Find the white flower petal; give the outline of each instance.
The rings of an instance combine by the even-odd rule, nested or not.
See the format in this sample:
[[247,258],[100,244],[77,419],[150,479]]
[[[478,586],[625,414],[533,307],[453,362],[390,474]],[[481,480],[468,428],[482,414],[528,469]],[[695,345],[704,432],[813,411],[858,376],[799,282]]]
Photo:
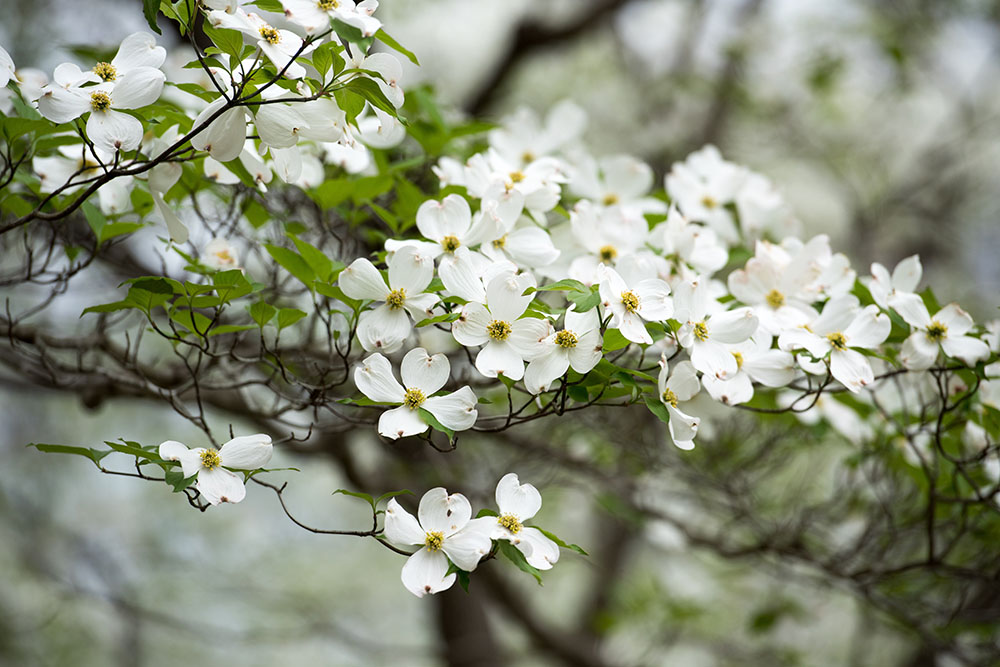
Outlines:
[[839,381],[851,391],[856,393],[874,380],[874,375],[870,364],[865,356],[855,350],[835,350],[830,353],[830,370],[833,377]]
[[363,299],[381,301],[385,301],[390,292],[382,275],[374,265],[367,258],[359,258],[354,261],[339,274],[338,284],[347,296],[354,299]]
[[[547,570],[552,568],[553,564],[557,562],[560,554],[558,545],[534,527],[523,527],[518,534],[522,541],[517,547],[523,552],[529,565],[541,570]],[[523,548],[527,545],[528,549]]]
[[246,494],[245,487],[241,476],[221,467],[210,470],[204,468],[199,471],[197,481],[197,488],[209,504],[216,505],[224,502],[237,503],[243,500]]
[[406,354],[401,363],[401,376],[404,387],[421,389],[427,397],[441,389],[447,381],[450,374],[450,364],[447,357],[442,354],[428,355],[424,348],[415,348]]
[[418,509],[418,517],[420,524],[425,531],[432,532],[442,532],[446,538],[452,535],[466,526],[470,521],[472,513],[471,505],[465,496],[459,493],[449,495],[443,487],[437,487],[426,492],[420,501]]
[[515,380],[520,380],[524,373],[524,364],[521,357],[508,342],[490,340],[477,356],[475,363],[477,369],[486,377],[497,377],[501,372],[505,377]]
[[639,299],[638,313],[643,319],[653,322],[661,322],[671,317],[674,311],[673,301],[670,297],[670,288],[664,281],[657,279],[646,279],[636,283],[632,291]]
[[101,150],[112,153],[118,150],[129,151],[136,149],[141,142],[143,133],[142,122],[130,115],[110,109],[106,111],[92,111],[87,123],[87,134],[91,141]]
[[119,109],[136,109],[155,103],[160,96],[165,82],[165,74],[158,69],[150,67],[139,67],[128,71],[118,79],[111,94],[113,107]]
[[446,575],[449,565],[446,556],[440,551],[431,552],[425,547],[410,556],[402,568],[401,579],[404,586],[417,597],[423,597],[428,594],[433,594],[448,589],[453,585],[456,578],[456,573]]
[[533,277],[529,274],[514,275],[508,272],[497,276],[490,280],[486,287],[487,306],[494,318],[511,323],[518,319],[524,312],[533,298],[532,294],[522,295],[528,287],[533,287],[535,282]]
[[120,72],[127,72],[140,67],[158,68],[163,64],[166,58],[166,50],[162,47],[156,45],[155,39],[151,34],[144,32],[136,32],[126,37],[122,42],[115,56],[111,62]]
[[711,317],[709,324],[712,339],[724,343],[733,344],[745,341],[757,331],[758,325],[758,319],[750,308],[742,308],[717,314]]
[[400,547],[420,544],[424,544],[426,537],[425,531],[420,526],[416,518],[399,505],[396,499],[392,498],[388,503],[385,511],[384,532],[386,539],[393,544]]
[[418,411],[405,406],[400,406],[381,414],[378,424],[378,431],[380,435],[393,440],[403,437],[417,435],[426,431],[429,427],[420,417]]
[[974,366],[977,362],[982,361],[988,358],[990,354],[989,346],[984,342],[978,339],[968,336],[954,336],[950,335],[940,342],[944,351],[948,356],[959,359],[968,366]]
[[362,365],[355,370],[354,379],[359,390],[370,399],[377,402],[393,403],[402,404],[405,398],[405,391],[393,376],[391,364],[382,354],[376,353],[365,359]]
[[924,303],[920,296],[913,294],[897,294],[889,298],[889,303],[890,307],[897,311],[904,320],[913,327],[926,328],[930,323],[931,319]]
[[357,333],[363,348],[367,351],[381,351],[388,354],[394,352],[400,348],[412,330],[412,325],[405,309],[393,309],[384,303],[373,310],[362,312],[359,318]]
[[392,289],[405,289],[407,294],[416,294],[424,291],[433,277],[434,267],[433,257],[425,253],[421,253],[417,247],[411,246],[406,246],[396,251],[388,261],[388,270],[389,284]]
[[492,546],[491,536],[492,532],[492,526],[495,521],[491,516],[470,520],[460,531],[447,537],[444,541],[442,549],[456,566],[467,571],[473,571],[483,556],[488,554]]
[[942,308],[933,318],[943,324],[948,328],[947,337],[960,336],[969,331],[973,327],[974,322],[971,316],[964,310],[955,303],[951,303]]
[[508,473],[498,482],[495,493],[495,497],[499,510],[499,515],[512,514],[520,521],[524,522],[535,516],[540,509],[542,502],[541,496],[536,487],[528,483],[520,484],[518,476],[514,473]]
[[472,427],[479,415],[476,407],[478,400],[470,387],[466,386],[448,395],[428,398],[422,406],[432,414],[443,426],[456,431],[466,430]]
[[488,310],[480,303],[467,303],[460,312],[460,318],[452,323],[452,335],[459,344],[467,346],[483,345],[491,340],[486,329],[489,322],[493,319]]
[[255,470],[266,465],[271,458],[273,449],[271,437],[265,433],[233,438],[222,446],[219,453],[224,467],[245,470]]

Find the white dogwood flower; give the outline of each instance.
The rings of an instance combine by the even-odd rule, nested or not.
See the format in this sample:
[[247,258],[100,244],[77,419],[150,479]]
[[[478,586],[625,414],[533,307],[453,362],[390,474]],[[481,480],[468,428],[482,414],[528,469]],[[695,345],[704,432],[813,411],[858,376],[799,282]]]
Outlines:
[[974,323],[970,315],[956,304],[948,304],[931,317],[922,299],[916,294],[897,294],[889,299],[889,304],[914,330],[903,343],[900,358],[906,368],[913,370],[923,370],[933,365],[938,356],[939,347],[947,355],[960,360],[970,367],[990,356],[990,349],[987,343],[966,334],[972,329]]
[[875,302],[884,309],[889,308],[889,299],[899,294],[910,294],[914,292],[922,277],[922,267],[918,255],[912,255],[899,262],[895,267],[891,275],[883,265],[876,262],[871,265],[871,278],[866,284]]
[[681,281],[675,286],[674,297],[677,319],[683,323],[676,336],[681,346],[689,350],[691,362],[697,370],[724,380],[738,372],[736,359],[726,345],[741,343],[751,337],[757,330],[759,322],[752,309],[745,307],[727,311],[711,296],[708,280]]
[[381,26],[381,22],[372,16],[378,5],[377,0],[368,0],[355,4],[354,0],[282,0],[286,17],[293,22],[304,27],[307,33],[311,33],[329,28],[332,18],[359,29],[364,37],[369,37],[375,34]]
[[219,450],[203,448],[190,449],[178,441],[169,440],[159,444],[159,454],[162,459],[170,461],[179,461],[184,477],[197,476],[196,487],[210,504],[215,505],[223,502],[236,503],[241,501],[246,493],[243,478],[231,470],[255,470],[265,466],[272,456],[272,442],[270,437],[264,433],[233,438],[224,444]]
[[450,374],[450,361],[442,354],[428,355],[424,348],[415,348],[405,355],[401,364],[402,385],[395,379],[390,362],[380,353],[371,354],[355,371],[354,380],[359,390],[370,399],[380,403],[396,404],[400,406],[382,413],[378,423],[379,435],[392,439],[423,433],[430,427],[420,416],[419,409],[426,409],[444,426],[455,431],[466,430],[473,426],[478,416],[476,396],[468,385],[447,395],[434,396],[446,383]]
[[541,507],[542,502],[540,493],[532,484],[520,484],[518,477],[515,473],[507,473],[499,482],[496,488],[495,497],[499,510],[491,535],[493,539],[510,541],[524,556],[528,564],[540,570],[550,569],[559,560],[559,546],[536,528],[524,525],[525,522],[535,516]]
[[779,338],[779,347],[784,350],[805,349],[816,359],[829,358],[831,375],[851,391],[856,393],[874,380],[874,373],[868,358],[856,349],[873,349],[885,341],[891,331],[891,323],[888,316],[880,312],[877,306],[871,305],[859,311],[857,299],[851,295],[831,299],[824,307],[822,314],[807,327],[787,330]]
[[670,288],[664,281],[653,278],[641,280],[630,286],[618,272],[607,266],[602,266],[599,288],[602,304],[603,312],[611,314],[610,328],[617,328],[624,337],[632,342],[649,344],[653,342],[643,322],[662,322],[673,315],[674,308],[670,295]]
[[373,310],[362,311],[358,325],[358,338],[365,351],[377,350],[390,353],[399,349],[413,329],[409,316],[419,321],[431,315],[433,306],[439,300],[436,294],[424,293],[433,276],[433,259],[413,246],[403,246],[388,259],[388,284],[376,267],[367,258],[358,258],[340,273],[339,285],[346,295],[355,299],[365,299],[382,303]]
[[531,355],[524,376],[525,387],[532,393],[537,394],[547,390],[551,382],[565,374],[570,366],[578,373],[585,374],[595,367],[602,359],[602,341],[598,311],[594,309],[581,313],[571,309],[565,313],[564,326],[562,330],[556,331],[550,325],[546,336],[537,342]]
[[524,359],[531,356],[534,345],[548,333],[548,324],[544,320],[522,316],[533,296],[523,294],[527,288],[536,286],[534,277],[525,273],[518,275],[508,272],[495,276],[486,286],[485,303],[471,302],[463,306],[459,319],[452,323],[452,333],[456,341],[465,346],[483,345],[475,360],[476,367],[485,377],[496,377],[502,373],[505,377],[519,381],[524,376]]
[[491,535],[494,521],[490,516],[472,520],[471,503],[459,493],[449,495],[443,487],[437,487],[425,493],[418,506],[418,519],[409,513],[393,498],[389,500],[385,513],[385,538],[397,547],[422,546],[410,556],[402,568],[401,579],[404,586],[418,598],[451,588],[456,579],[456,573],[448,574],[449,560],[464,571],[473,571],[483,556],[489,553],[492,545]]
[[687,360],[674,365],[672,373],[665,356],[661,356],[659,363],[661,368],[658,377],[658,385],[659,399],[666,407],[669,414],[668,430],[675,445],[680,449],[689,450],[694,448],[694,440],[700,424],[700,419],[687,414],[680,409],[680,403],[691,400],[700,391],[701,387],[695,367]]

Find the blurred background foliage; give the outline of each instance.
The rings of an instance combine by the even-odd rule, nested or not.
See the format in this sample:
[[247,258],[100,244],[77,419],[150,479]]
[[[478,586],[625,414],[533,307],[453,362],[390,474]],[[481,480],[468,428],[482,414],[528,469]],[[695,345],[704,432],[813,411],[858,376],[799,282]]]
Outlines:
[[[434,600],[415,600],[397,582],[401,559],[371,543],[312,535],[290,525],[269,495],[251,492],[245,503],[198,515],[165,488],[102,477],[85,463],[23,449],[23,443],[198,438],[189,423],[152,405],[106,402],[91,410],[72,397],[52,394],[3,378],[4,465],[0,469],[0,663],[31,665],[316,664],[935,665],[934,643],[841,583],[780,554],[754,559],[703,544],[668,521],[638,520],[612,496],[598,497],[573,472],[573,451],[615,462],[614,443],[597,442],[585,419],[498,443],[473,436],[447,461],[360,434],[341,442],[373,473],[391,448],[395,466],[412,465],[438,481],[495,479],[511,468],[543,490],[543,523],[592,551],[589,559],[566,556],[540,590],[529,577],[508,581],[485,571],[468,597],[457,588]],[[631,153],[649,162],[661,178],[673,163],[706,143],[775,181],[810,234],[827,232],[862,274],[872,260],[889,265],[917,251],[940,298],[962,302],[977,320],[994,316],[1000,278],[997,176],[1000,172],[1000,3],[992,0],[713,0],[551,0],[385,0],[378,13],[394,37],[419,55],[423,67],[407,69],[403,88],[432,82],[445,108],[497,121],[523,104],[541,113],[563,98],[580,103],[591,117],[586,139],[596,154]],[[789,458],[756,480],[743,479],[730,453],[764,439],[762,422],[736,420],[721,427],[719,439],[693,453],[678,480],[670,477],[682,453],[666,449],[654,492],[683,517],[698,517],[715,496],[698,497],[699,476],[728,476],[748,501],[743,510],[781,527],[784,507],[824,497],[851,449],[831,433],[776,448]],[[0,40],[18,64],[50,70],[71,55],[71,45],[110,46],[144,25],[140,10],[130,0],[9,0],[3,8]],[[288,501],[315,526],[349,527],[365,520],[365,506],[328,493],[351,482],[330,458],[278,452],[275,466],[300,465]],[[566,439],[567,461],[532,459],[530,436]],[[664,447],[664,434],[638,431],[629,435],[647,448]],[[919,594],[920,582],[899,582],[907,594]],[[550,625],[585,629],[552,634]],[[848,520],[832,528],[851,533]],[[803,444],[820,444],[795,457]]]

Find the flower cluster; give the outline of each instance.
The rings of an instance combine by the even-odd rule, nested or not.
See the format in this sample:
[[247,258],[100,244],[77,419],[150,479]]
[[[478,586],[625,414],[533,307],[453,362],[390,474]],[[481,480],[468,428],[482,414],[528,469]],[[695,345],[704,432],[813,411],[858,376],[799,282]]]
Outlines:
[[492,554],[494,541],[502,540],[514,545],[530,566],[540,570],[550,569],[559,559],[559,546],[537,528],[523,525],[537,514],[541,506],[541,495],[533,485],[520,483],[517,474],[508,473],[497,484],[495,495],[499,513],[472,518],[472,506],[466,497],[458,493],[450,494],[441,486],[430,490],[421,497],[416,517],[405,511],[394,498],[389,501],[385,514],[385,537],[394,545],[404,548],[420,546],[409,558],[403,567],[401,576],[404,586],[416,596],[421,597],[448,589],[456,582],[457,574],[451,566],[465,572],[473,571],[482,559]]

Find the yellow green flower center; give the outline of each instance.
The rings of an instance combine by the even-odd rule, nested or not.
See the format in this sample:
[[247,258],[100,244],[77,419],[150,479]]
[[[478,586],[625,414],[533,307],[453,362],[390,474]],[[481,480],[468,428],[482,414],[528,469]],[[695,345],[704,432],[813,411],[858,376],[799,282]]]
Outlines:
[[523,527],[521,523],[515,515],[511,514],[504,514],[498,518],[498,524],[513,534],[517,534]]
[[445,251],[449,253],[454,253],[459,248],[461,244],[458,238],[452,235],[447,235],[442,238],[440,242]]
[[621,292],[620,298],[626,311],[630,313],[633,313],[637,311],[640,303],[639,297],[630,291]]
[[705,195],[701,200],[701,202],[705,207],[709,209],[715,209],[718,205],[717,201],[709,195]]
[[785,297],[780,291],[773,289],[767,294],[766,299],[767,304],[773,308],[777,309],[785,304]]
[[99,62],[94,67],[92,71],[100,77],[103,81],[108,82],[115,81],[117,77],[117,70],[112,64],[105,62]]
[[328,11],[339,8],[339,0],[318,0],[317,3],[318,8],[323,11]]
[[678,403],[678,398],[674,392],[670,389],[666,388],[662,394],[662,398],[663,402],[677,409]]
[[443,532],[439,531],[431,531],[426,532],[425,545],[429,551],[434,552],[441,550],[444,540]]
[[499,341],[505,341],[510,335],[512,331],[512,327],[508,322],[500,320],[493,320],[486,327],[488,335],[494,340]]
[[492,245],[494,248],[501,249],[505,247],[507,239],[507,234],[501,237],[492,241]]
[[939,342],[945,338],[947,334],[948,328],[946,325],[936,320],[933,320],[926,330],[926,335],[928,340],[932,342]]
[[599,249],[599,255],[601,260],[605,262],[609,262],[613,260],[617,257],[618,253],[617,249],[611,245],[605,245]]
[[200,453],[200,457],[203,467],[209,470],[213,470],[222,465],[221,457],[216,449],[207,449]]
[[576,334],[569,330],[562,330],[556,333],[555,340],[556,344],[563,348],[575,348],[579,342]]
[[611,206],[618,203],[619,199],[617,195],[612,193],[608,193],[603,199],[603,205],[607,206]]
[[234,263],[234,259],[228,249],[224,249],[215,252],[214,254],[217,259],[220,263],[227,264]]
[[709,330],[706,322],[704,320],[699,322],[694,325],[693,332],[695,336],[699,340],[704,342],[708,339],[709,335]]
[[396,290],[392,290],[386,298],[386,303],[392,311],[393,310],[398,309],[402,307],[406,298],[406,293],[405,289],[401,288]]
[[841,351],[847,350],[847,340],[843,333],[837,332],[827,334],[826,338],[834,349]]
[[744,357],[741,352],[737,351],[733,351],[732,354],[736,361],[738,369],[741,369],[744,363]]
[[520,171],[514,171],[509,174],[509,178],[512,183],[517,183],[521,182],[525,179],[525,175]]
[[426,397],[422,390],[418,388],[411,388],[406,390],[404,398],[403,405],[411,410],[415,410],[426,401]]
[[280,33],[274,28],[270,26],[264,26],[260,28],[259,32],[262,38],[271,45],[277,45],[280,41]]
[[525,151],[522,156],[522,162],[525,164],[529,164],[535,160],[535,155],[529,151]]
[[91,108],[95,111],[103,112],[111,108],[111,98],[108,93],[101,91],[96,91],[91,94]]

